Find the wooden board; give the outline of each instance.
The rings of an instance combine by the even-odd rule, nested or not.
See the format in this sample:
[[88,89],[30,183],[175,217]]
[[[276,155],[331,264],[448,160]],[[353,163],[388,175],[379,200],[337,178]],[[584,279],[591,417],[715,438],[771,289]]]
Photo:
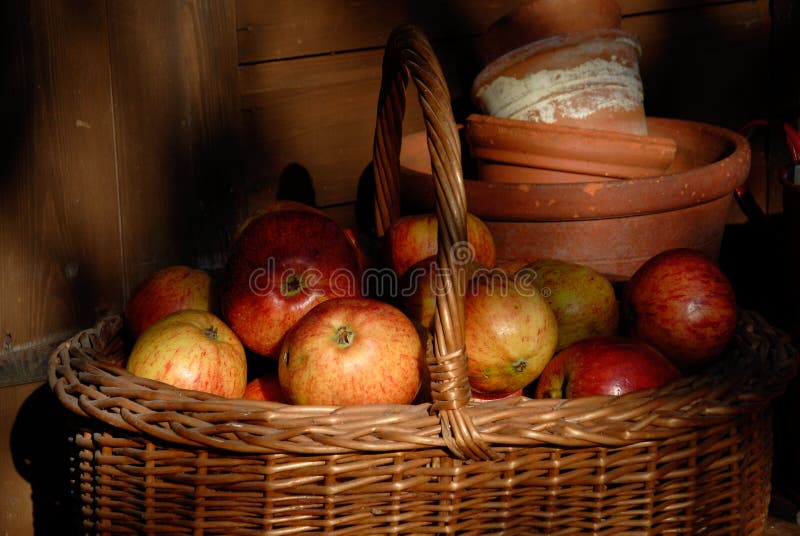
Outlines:
[[[240,62],[249,63],[342,51],[381,47],[394,27],[411,22],[421,27],[432,41],[456,37],[473,36],[483,31],[490,24],[527,0],[501,0],[489,2],[482,0],[461,0],[457,3],[438,0],[273,0],[266,2],[259,0],[237,0],[236,9]],[[624,16],[722,3],[727,0],[618,0]]]
[[113,59],[112,86],[115,103],[114,115],[119,179],[121,233],[124,250],[124,294],[126,298],[137,284],[148,274],[168,264],[183,263],[206,268],[218,267],[228,246],[228,239],[238,219],[238,184],[241,178],[239,163],[239,105],[236,71],[235,18],[232,2],[163,2],[159,0],[145,0],[136,2],[116,1],[111,3],[109,17],[111,55]]
[[90,327],[105,311],[120,311],[134,286],[156,268],[179,262],[210,268],[221,264],[229,237],[240,218],[239,105],[234,3],[199,0],[183,2],[93,0],[76,10],[56,2],[3,2],[3,100],[3,176],[0,193],[0,386],[40,378],[50,346],[81,328]]
[[[359,177],[371,158],[378,94],[380,88],[382,51],[366,51],[299,59],[290,62],[267,63],[242,69],[240,79],[246,152],[248,191],[257,200],[249,202],[253,207],[273,200],[285,183],[302,179],[287,172],[294,166],[301,166],[313,183],[316,203],[324,206],[353,201]],[[409,129],[421,128],[421,113],[413,95],[409,99],[407,114]]]
[[85,1],[79,11],[59,2],[48,3],[6,2],[2,8],[4,30],[2,104],[4,118],[2,152],[3,174],[0,184],[0,334],[0,360],[10,364],[0,384],[25,380],[29,363],[19,362],[19,355],[30,355],[30,349],[53,342],[65,332],[92,325],[97,314],[120,303],[122,283],[120,273],[121,255],[111,107],[110,80],[105,0]]

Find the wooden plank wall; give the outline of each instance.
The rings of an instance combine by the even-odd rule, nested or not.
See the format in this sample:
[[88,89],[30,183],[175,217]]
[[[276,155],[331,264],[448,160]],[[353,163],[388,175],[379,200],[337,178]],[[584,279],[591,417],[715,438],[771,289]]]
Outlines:
[[43,378],[42,361],[51,346],[108,311],[119,311],[132,288],[152,270],[177,262],[209,267],[220,264],[230,231],[237,222],[239,163],[239,107],[234,2],[136,0],[88,0],[77,7],[69,2],[17,0],[3,3],[3,117],[8,119],[3,131],[3,176],[0,185],[0,348],[0,385]]
[[1,107],[9,123],[2,129],[9,142],[3,144],[3,175],[0,191],[0,329],[4,341],[0,362],[16,369],[21,376],[42,372],[26,370],[36,362],[18,357],[3,359],[3,353],[23,356],[40,343],[65,335],[73,327],[92,320],[95,308],[114,300],[119,301],[121,255],[117,211],[118,201],[115,166],[107,32],[93,30],[106,27],[106,2],[88,0],[80,13],[59,2],[46,5],[3,3],[5,37]]

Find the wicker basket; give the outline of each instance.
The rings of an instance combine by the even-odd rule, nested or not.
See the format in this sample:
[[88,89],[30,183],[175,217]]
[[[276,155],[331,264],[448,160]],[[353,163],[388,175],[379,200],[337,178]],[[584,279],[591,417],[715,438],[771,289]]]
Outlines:
[[[713,370],[676,381],[662,388],[615,397],[595,397],[566,400],[533,400],[523,397],[473,404],[470,399],[463,348],[463,270],[452,270],[451,291],[438,300],[433,352],[428,361],[434,403],[403,406],[305,407],[257,401],[223,399],[135,377],[107,363],[123,352],[120,317],[112,317],[64,342],[51,357],[48,382],[62,404],[74,414],[74,495],[80,505],[80,530],[94,534],[440,534],[762,534],[764,529],[770,492],[771,446],[770,401],[782,392],[796,368],[797,355],[784,334],[770,327],[760,316],[743,310],[732,348]],[[437,186],[441,267],[457,267],[453,245],[464,241],[465,205],[457,134],[442,73],[426,39],[412,27],[395,30],[387,46],[375,144],[378,220],[383,229],[399,212],[396,185],[405,89],[410,78],[416,84],[425,116]]]

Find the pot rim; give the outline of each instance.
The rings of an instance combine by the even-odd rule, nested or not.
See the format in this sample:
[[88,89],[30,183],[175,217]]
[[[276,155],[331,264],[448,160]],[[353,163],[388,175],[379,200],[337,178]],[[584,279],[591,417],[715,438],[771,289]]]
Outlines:
[[[745,182],[749,173],[751,153],[749,144],[745,138],[732,130],[704,123],[676,119],[648,117],[648,126],[656,132],[691,130],[698,136],[715,138],[727,145],[727,149],[716,161],[686,170],[633,180],[575,183],[539,183],[535,184],[497,183],[468,179],[464,181],[468,210],[480,218],[496,221],[569,221],[637,216],[681,209],[710,202],[728,195]],[[434,205],[433,178],[429,172],[403,165],[401,148],[401,198],[423,210],[431,210]],[[421,131],[404,136],[406,140],[412,136],[425,137],[425,132]],[[681,137],[675,137],[681,152]],[[496,202],[498,196],[502,197],[503,203]]]
[[[602,176],[620,179],[638,179],[664,173],[673,162],[677,149],[677,143],[671,138],[614,131],[609,131],[558,124],[551,124],[479,114],[470,114],[465,121],[465,136],[470,154],[477,160],[486,160],[497,164],[547,170],[556,170],[590,175],[601,166],[606,172]],[[502,144],[496,142],[499,137],[503,140]]]

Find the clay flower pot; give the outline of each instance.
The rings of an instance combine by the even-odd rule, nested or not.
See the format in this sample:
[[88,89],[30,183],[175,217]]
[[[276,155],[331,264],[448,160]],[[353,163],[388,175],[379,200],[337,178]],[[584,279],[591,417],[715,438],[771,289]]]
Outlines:
[[595,29],[612,28],[619,29],[621,25],[621,10],[616,0],[533,0],[521,5],[490,25],[478,40],[478,53],[483,65],[487,65],[506,53],[535,41],[559,34]]
[[[470,211],[485,221],[495,239],[498,258],[558,258],[588,265],[614,279],[626,280],[646,259],[663,250],[676,247],[693,247],[717,257],[735,189],[746,181],[750,166],[750,146],[743,137],[730,130],[702,123],[650,117],[647,126],[654,136],[673,139],[678,144],[675,159],[662,175],[634,180],[595,181],[583,183],[517,184],[480,181],[467,174],[471,166],[464,161],[466,203]],[[400,194],[404,211],[408,213],[433,211],[435,192],[425,131],[404,136],[400,156]]]
[[642,135],[647,135],[643,98],[643,89],[639,71],[640,45],[636,36],[625,31],[613,29],[600,29],[554,35],[508,52],[484,68],[475,79],[472,89],[472,99],[485,114],[499,117]]
[[485,181],[529,183],[563,182],[570,183],[642,178],[663,174],[672,163],[676,155],[677,145],[674,139],[554,125],[474,114],[466,119],[465,137],[471,155],[477,162],[477,178]]

